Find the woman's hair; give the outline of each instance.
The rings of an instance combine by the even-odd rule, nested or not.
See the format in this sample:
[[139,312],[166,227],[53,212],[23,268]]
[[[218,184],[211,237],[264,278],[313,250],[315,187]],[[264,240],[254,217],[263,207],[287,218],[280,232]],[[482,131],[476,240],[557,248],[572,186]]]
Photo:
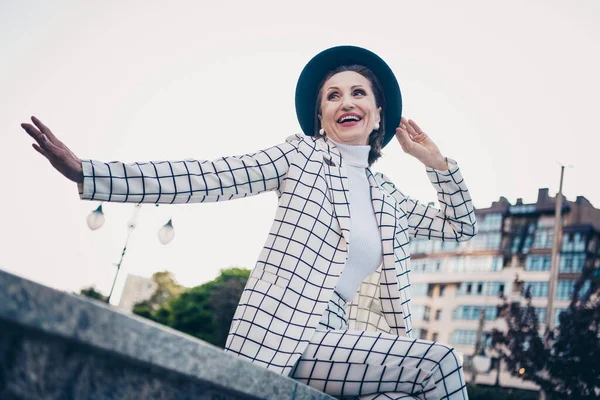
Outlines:
[[319,118],[323,86],[327,80],[337,73],[349,71],[358,73],[367,79],[371,84],[371,88],[374,94],[376,106],[382,108],[381,115],[380,126],[379,130],[373,130],[369,136],[368,143],[371,147],[368,158],[368,163],[370,167],[376,160],[382,156],[382,145],[385,135],[385,112],[386,108],[385,99],[383,95],[383,90],[377,78],[371,70],[361,65],[352,64],[354,65],[342,65],[329,72],[321,81],[319,85],[319,90],[317,96],[317,101],[315,105],[315,131],[314,133],[315,137],[324,137],[319,132],[320,121]]

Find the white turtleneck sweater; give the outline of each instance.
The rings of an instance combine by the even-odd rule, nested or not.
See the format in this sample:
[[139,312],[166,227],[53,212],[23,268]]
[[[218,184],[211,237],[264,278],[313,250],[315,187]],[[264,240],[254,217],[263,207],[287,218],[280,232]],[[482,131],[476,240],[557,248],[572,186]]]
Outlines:
[[338,143],[332,140],[341,153],[343,166],[348,177],[349,191],[350,219],[351,223],[349,241],[349,251],[346,264],[336,286],[335,290],[348,302],[352,300],[359,286],[366,277],[377,269],[382,261],[382,248],[380,232],[376,221],[371,200],[371,190],[366,173],[370,145],[351,145]]

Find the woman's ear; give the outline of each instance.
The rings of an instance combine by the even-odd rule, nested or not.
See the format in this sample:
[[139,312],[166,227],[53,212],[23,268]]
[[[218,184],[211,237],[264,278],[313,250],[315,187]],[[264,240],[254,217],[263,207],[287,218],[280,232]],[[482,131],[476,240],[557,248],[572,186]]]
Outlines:
[[378,107],[377,112],[378,110],[378,118],[377,122],[380,123],[381,121],[381,117],[382,107]]

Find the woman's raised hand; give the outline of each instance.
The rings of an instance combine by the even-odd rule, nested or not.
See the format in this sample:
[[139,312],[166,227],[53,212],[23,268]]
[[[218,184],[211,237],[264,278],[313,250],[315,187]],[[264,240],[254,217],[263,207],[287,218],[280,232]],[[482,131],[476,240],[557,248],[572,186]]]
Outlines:
[[403,116],[399,126],[396,130],[396,136],[404,152],[413,156],[423,163],[425,166],[441,170],[445,170],[448,168],[445,160],[437,146],[427,134],[423,132],[419,126],[413,120],[406,120]]
[[72,153],[70,149],[66,146],[38,119],[34,115],[31,118],[35,126],[27,123],[22,123],[21,126],[37,143],[33,143],[32,146],[35,150],[47,158],[54,168],[70,180],[76,182],[83,182],[83,171],[80,159]]

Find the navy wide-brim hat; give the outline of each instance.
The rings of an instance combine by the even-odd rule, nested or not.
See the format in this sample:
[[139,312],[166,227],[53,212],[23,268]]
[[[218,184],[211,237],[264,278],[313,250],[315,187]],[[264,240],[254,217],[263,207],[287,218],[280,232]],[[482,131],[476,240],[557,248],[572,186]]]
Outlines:
[[372,71],[382,86],[386,104],[384,109],[385,135],[382,145],[383,148],[395,136],[395,132],[400,123],[402,112],[402,102],[400,89],[396,78],[390,67],[376,54],[364,48],[353,46],[338,46],[324,50],[312,58],[304,68],[299,77],[296,89],[295,100],[296,114],[303,132],[309,136],[313,136],[315,132],[315,108],[317,104],[318,86],[327,74],[339,66],[357,64],[366,67]]

